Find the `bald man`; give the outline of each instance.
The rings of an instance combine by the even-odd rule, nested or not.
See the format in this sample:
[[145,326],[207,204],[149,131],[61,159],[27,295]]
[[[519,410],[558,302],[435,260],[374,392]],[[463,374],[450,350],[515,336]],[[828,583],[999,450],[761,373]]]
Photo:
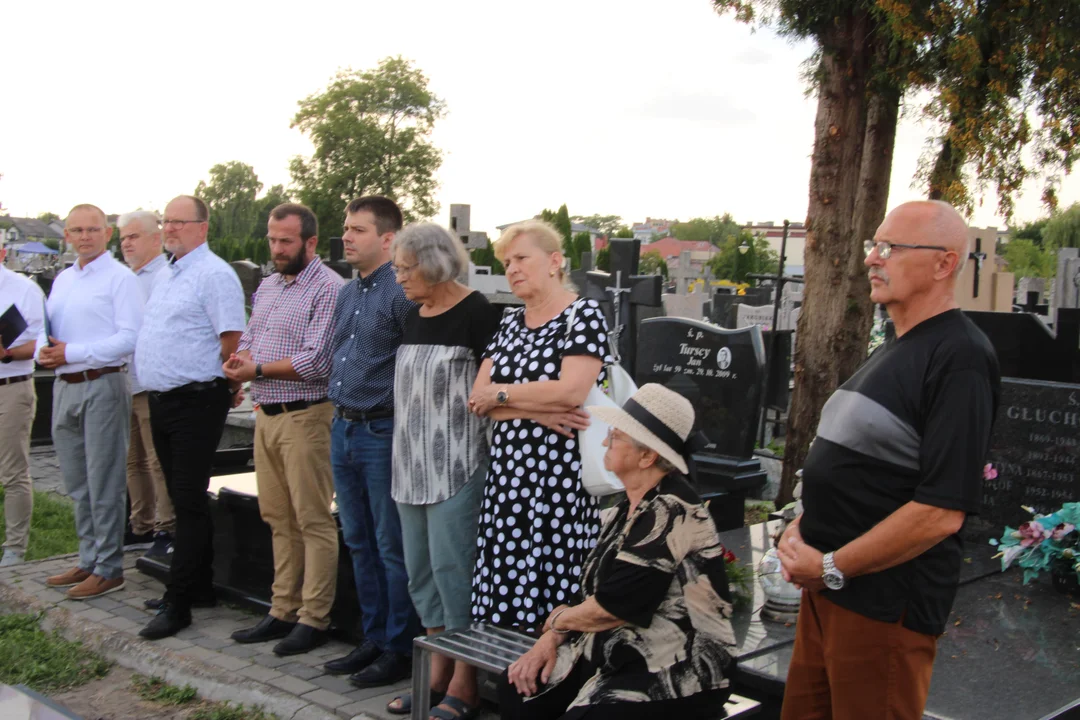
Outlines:
[[824,405],[815,440],[803,467],[803,513],[787,528],[778,545],[785,576],[804,589],[782,713],[783,720],[890,718],[919,720],[928,694],[938,635],[942,634],[956,594],[962,560],[961,531],[966,515],[977,511],[1000,384],[998,362],[988,338],[959,310],[953,294],[956,279],[968,254],[967,225],[951,206],[937,201],[906,203],[891,212],[865,247],[872,301],[883,305],[893,321],[897,336],[876,350]]

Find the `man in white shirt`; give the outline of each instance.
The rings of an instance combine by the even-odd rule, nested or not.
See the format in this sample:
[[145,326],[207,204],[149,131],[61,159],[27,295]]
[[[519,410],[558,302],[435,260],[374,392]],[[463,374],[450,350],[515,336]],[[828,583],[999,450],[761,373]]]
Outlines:
[[[163,472],[154,449],[150,421],[148,393],[138,382],[136,366],[138,360],[133,356],[129,365],[129,376],[132,398],[131,428],[127,461],[127,488],[130,501],[129,532],[125,537],[125,549],[149,548],[147,556],[168,557],[175,525],[175,516]],[[121,249],[125,261],[138,278],[144,301],[149,299],[156,274],[169,263],[162,251],[162,231],[157,213],[139,210],[121,215],[117,222],[120,232]]]
[[0,338],[0,484],[3,488],[6,534],[0,568],[21,563],[26,552],[32,511],[32,485],[29,469],[29,440],[36,404],[32,374],[34,370],[33,357],[37,338],[43,330],[44,294],[34,281],[3,266],[7,251],[3,246],[3,234],[0,232],[0,316],[13,305],[26,323],[26,329],[11,342],[11,347],[5,347]]
[[149,391],[150,418],[154,444],[177,516],[168,588],[164,598],[147,601],[147,606],[159,609],[159,613],[139,634],[147,640],[171,636],[191,623],[191,606],[214,603],[212,523],[206,496],[214,457],[229,409],[238,402],[240,383],[228,384],[221,365],[234,353],[246,323],[243,291],[235,271],[207,247],[208,209],[202,199],[180,195],[166,206],[163,221],[165,249],[174,257],[155,280],[136,347],[139,384]]
[[67,596],[80,601],[123,589],[123,538],[125,522],[126,462],[131,404],[125,362],[134,349],[143,313],[143,299],[136,277],[106,251],[111,231],[103,211],[92,205],[76,205],[69,214],[65,226],[65,240],[78,254],[78,261],[56,277],[46,305],[48,338],[43,331],[37,342],[37,361],[57,373],[53,394],[52,435],[66,490],[74,502],[76,529],[79,539],[78,566],[46,580],[48,587],[68,587]]

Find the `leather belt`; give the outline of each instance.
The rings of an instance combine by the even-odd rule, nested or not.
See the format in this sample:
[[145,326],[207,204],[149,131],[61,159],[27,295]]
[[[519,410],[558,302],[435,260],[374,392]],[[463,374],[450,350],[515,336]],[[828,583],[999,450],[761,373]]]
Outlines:
[[167,391],[150,391],[150,395],[157,398],[190,394],[200,392],[208,391],[220,388],[228,384],[224,378],[220,378],[211,381],[197,382],[190,383]]
[[301,410],[327,402],[329,398],[322,398],[320,399],[311,401],[307,400],[300,400],[283,403],[265,404],[260,403],[259,407],[267,416],[275,416],[287,412],[293,412]]
[[0,386],[18,383],[30,380],[32,377],[32,375],[28,374],[27,375],[17,376],[5,378],[0,378]]
[[120,366],[118,367],[107,367],[99,369],[91,369],[81,372],[60,374],[58,378],[70,384],[77,384],[92,381],[109,374],[122,372],[126,372],[126,366]]
[[366,422],[393,417],[394,413],[392,409],[375,409],[367,411],[350,410],[339,406],[335,406],[335,416],[342,419],[353,422]]

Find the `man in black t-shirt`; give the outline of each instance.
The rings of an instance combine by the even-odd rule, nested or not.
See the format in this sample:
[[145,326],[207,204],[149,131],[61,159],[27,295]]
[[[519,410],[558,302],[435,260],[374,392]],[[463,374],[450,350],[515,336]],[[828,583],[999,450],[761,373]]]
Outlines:
[[927,696],[938,635],[942,633],[956,593],[962,559],[959,532],[968,513],[976,513],[1000,384],[998,362],[988,339],[959,310],[954,297],[955,281],[968,254],[967,226],[953,208],[939,200],[906,203],[889,214],[866,249],[872,300],[885,306],[896,328],[896,337],[879,348],[824,404],[816,437],[804,465],[803,494],[804,513],[786,530],[778,545],[785,576],[804,590],[782,714],[783,720],[894,718],[921,718]]

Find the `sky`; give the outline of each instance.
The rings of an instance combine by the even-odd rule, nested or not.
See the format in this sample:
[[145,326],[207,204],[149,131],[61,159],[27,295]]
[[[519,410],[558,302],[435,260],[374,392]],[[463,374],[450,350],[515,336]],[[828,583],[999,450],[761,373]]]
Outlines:
[[[512,0],[413,0],[281,3],[203,2],[24,2],[5,5],[0,108],[0,203],[10,215],[64,214],[75,203],[92,202],[115,214],[141,207],[161,210],[174,195],[191,192],[213,164],[235,160],[251,164],[265,187],[289,183],[288,160],[312,152],[306,136],[289,127],[299,100],[322,89],[340,68],[369,69],[389,55],[413,59],[449,110],[432,135],[445,157],[438,175],[439,222],[447,223],[450,203],[472,205],[472,229],[497,234],[494,228],[566,203],[571,215],[616,214],[630,222],[653,218],[680,219],[730,213],[740,222],[805,220],[815,104],[806,94],[800,64],[813,51],[810,43],[794,43],[713,13],[709,0],[553,0],[543,3]],[[889,207],[922,196],[911,181],[931,127],[919,119],[918,105],[908,105],[898,133]],[[1039,218],[1041,184],[1035,181],[1017,203],[1017,222]],[[972,224],[1004,226],[992,193],[977,207]],[[1060,188],[1062,207],[1080,200],[1080,179],[1071,177]]]

